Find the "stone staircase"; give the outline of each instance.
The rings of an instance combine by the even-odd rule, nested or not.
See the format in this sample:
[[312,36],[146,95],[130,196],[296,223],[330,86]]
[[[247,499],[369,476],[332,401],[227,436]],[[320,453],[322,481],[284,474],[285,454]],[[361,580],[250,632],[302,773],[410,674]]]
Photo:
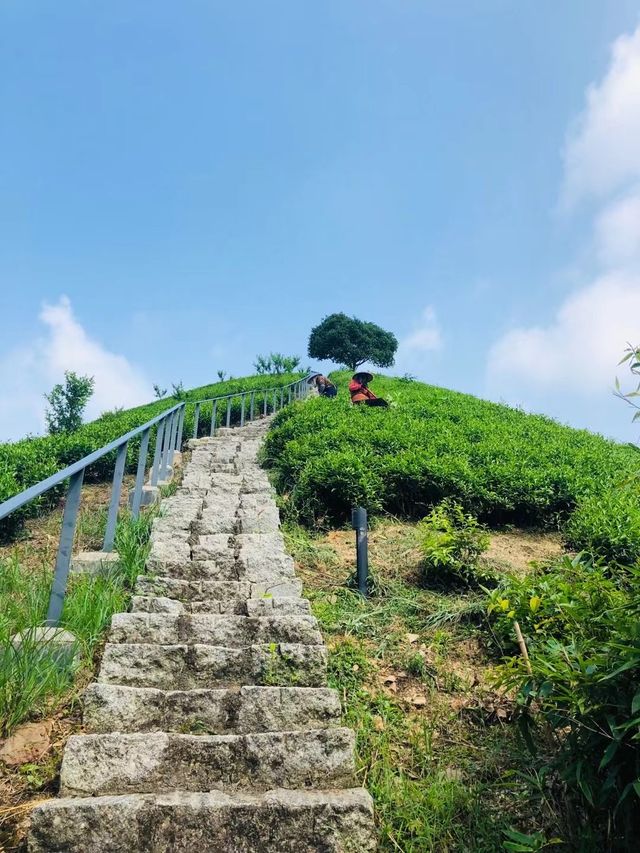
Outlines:
[[354,778],[354,733],[340,724],[340,703],[336,692],[326,687],[327,652],[280,535],[278,513],[267,477],[255,461],[268,422],[263,421],[239,429],[221,430],[216,438],[194,441],[180,490],[162,503],[162,514],[154,524],[148,576],[139,578],[130,613],[115,614],[97,682],[88,687],[84,701],[84,733],[69,738],[61,770],[61,798],[42,803],[33,813],[28,850],[97,853],[124,851],[190,851],[331,853],[375,850],[371,797]]

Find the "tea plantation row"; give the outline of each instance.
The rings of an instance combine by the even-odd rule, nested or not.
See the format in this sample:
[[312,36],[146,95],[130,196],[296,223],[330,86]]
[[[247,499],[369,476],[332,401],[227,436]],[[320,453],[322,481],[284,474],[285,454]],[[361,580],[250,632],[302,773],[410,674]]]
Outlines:
[[379,376],[374,383],[375,392],[393,402],[389,410],[351,406],[347,391],[348,373],[335,373],[340,393],[334,400],[318,398],[280,413],[264,447],[266,464],[273,468],[289,516],[311,525],[343,524],[349,518],[352,505],[361,504],[374,514],[383,512],[405,517],[421,517],[439,500],[450,496],[484,522],[547,525],[567,516],[582,498],[607,492],[610,486],[633,475],[640,461],[636,451],[591,433],[566,427],[548,418],[418,382]]
[[[0,503],[139,426],[176,404],[177,400],[167,398],[121,412],[107,413],[73,433],[29,438],[15,442],[0,444]],[[279,376],[258,376],[236,379],[200,387],[187,392],[185,399],[193,401],[244,391],[279,387],[295,380],[299,376],[283,375]],[[0,536],[9,533],[29,515],[34,515],[55,504],[64,490],[60,487],[49,492],[0,523]],[[89,481],[102,481],[112,476],[116,453],[110,453],[94,464],[84,477]],[[202,435],[209,432],[212,412],[211,403],[201,406],[198,433]],[[136,468],[140,437],[129,442],[127,464],[130,471]],[[184,431],[186,438],[193,433],[195,407],[191,405],[186,408]],[[232,407],[232,424],[240,420],[240,400],[234,400]],[[217,423],[221,425],[227,409],[223,405],[217,415]],[[264,396],[256,395],[256,407],[262,407]],[[150,441],[150,453],[154,450],[155,428]],[[272,407],[272,393],[268,398],[268,405]]]

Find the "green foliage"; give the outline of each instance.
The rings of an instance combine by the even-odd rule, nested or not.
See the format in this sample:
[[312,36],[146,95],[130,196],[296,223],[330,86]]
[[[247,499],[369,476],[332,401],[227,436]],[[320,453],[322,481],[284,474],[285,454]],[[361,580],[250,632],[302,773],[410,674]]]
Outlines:
[[[265,445],[265,461],[274,471],[279,492],[289,495],[284,507],[289,517],[312,525],[348,522],[352,504],[361,503],[372,515],[386,512],[400,517],[421,518],[445,496],[453,499],[482,522],[557,526],[558,520],[567,517],[582,497],[602,494],[637,470],[639,456],[635,451],[588,432],[564,427],[551,419],[414,381],[408,382],[381,376],[375,379],[375,391],[396,404],[390,411],[352,406],[344,395],[331,400],[312,398],[302,406],[292,406],[278,415]],[[348,374],[331,375],[338,385],[348,382]]]
[[181,402],[187,399],[187,394],[184,388],[182,380],[177,383],[172,383],[172,398],[177,402]]
[[620,363],[624,363],[628,364],[629,370],[636,381],[636,387],[627,392],[623,392],[618,379],[616,379],[616,395],[627,403],[636,410],[633,416],[634,422],[640,419],[640,404],[637,402],[640,397],[640,347],[631,345],[626,348],[625,354]]
[[[502,686],[517,692],[522,732],[532,751],[539,750],[544,742],[552,739],[551,765],[582,800],[591,824],[609,833],[610,849],[627,849],[619,842],[636,837],[640,831],[640,611],[640,570],[634,569],[612,580],[608,568],[580,555],[573,559],[566,557],[550,568],[539,569],[525,579],[507,579],[490,596],[489,609],[493,617],[495,635],[514,652],[502,669]],[[531,671],[515,649],[513,621],[518,620],[528,649]]]
[[254,365],[257,375],[279,375],[292,373],[297,370],[300,364],[300,358],[296,356],[285,356],[280,353],[272,353],[268,356],[257,355]]
[[391,333],[372,323],[362,321],[354,317],[349,317],[342,313],[334,313],[324,318],[320,324],[311,330],[308,346],[308,357],[324,360],[329,360],[348,367],[353,371],[359,366],[366,362],[382,367],[389,367],[393,365],[398,343],[396,337]]
[[624,566],[637,565],[640,561],[640,491],[636,480],[614,489],[585,498],[581,501],[565,527],[565,538],[569,547],[578,550],[585,550],[597,558],[601,558],[610,563]]
[[456,581],[471,585],[492,580],[495,576],[488,568],[481,566],[479,559],[489,546],[489,535],[473,516],[467,514],[459,504],[449,499],[445,499],[432,510],[419,526],[421,537],[421,546],[424,556],[424,571],[426,579],[430,581]]
[[93,377],[85,376],[78,376],[74,371],[65,371],[65,384],[56,384],[49,394],[44,394],[49,406],[45,414],[49,434],[68,433],[78,429],[82,423],[82,418],[86,405],[93,393],[95,383]]

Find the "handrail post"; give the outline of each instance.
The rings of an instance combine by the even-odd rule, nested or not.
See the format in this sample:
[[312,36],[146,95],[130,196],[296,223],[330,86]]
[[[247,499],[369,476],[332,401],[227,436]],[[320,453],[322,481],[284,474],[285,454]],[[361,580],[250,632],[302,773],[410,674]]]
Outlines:
[[163,447],[161,457],[160,472],[159,476],[161,481],[166,480],[168,469],[169,446],[170,434],[172,430],[172,423],[173,415],[169,414],[166,419],[164,434]]
[[155,487],[157,484],[159,478],[162,449],[165,427],[165,418],[158,423],[157,430],[154,457],[151,475],[151,485]]
[[150,427],[143,432],[140,444],[138,463],[132,505],[132,516],[135,520],[139,514],[141,503],[144,480],[150,435]]
[[216,427],[217,411],[217,407],[218,399],[213,399],[212,414],[210,436],[212,437],[214,436]]
[[231,399],[227,398],[226,420],[226,427],[228,428],[230,427],[231,407]]
[[288,391],[288,405],[290,405],[292,401],[292,390],[291,386],[289,386]]
[[250,395],[250,410],[249,421],[253,421],[254,417],[255,399],[255,391],[252,391]]
[[62,612],[67,581],[70,565],[85,468],[71,476],[66,498],[53,582],[51,590],[45,626],[58,626]]
[[241,411],[240,426],[243,427],[245,422],[245,396],[246,395],[242,394],[240,395],[241,399]]
[[367,512],[365,508],[361,507],[352,508],[352,526],[356,533],[357,584],[360,593],[364,598],[368,597],[368,546],[367,523]]
[[266,417],[268,412],[268,396],[265,390],[264,394],[263,405],[263,416]]
[[179,452],[181,450],[182,444],[183,431],[185,415],[186,411],[186,403],[184,403],[179,411],[179,420],[178,433],[176,442],[175,446],[175,450]]
[[171,466],[172,468],[175,445],[175,439],[177,434],[178,416],[178,412],[174,411],[171,415],[169,435],[169,442],[167,450],[167,471]]
[[284,406],[284,388],[281,388],[280,391],[280,408],[283,408]]
[[122,483],[126,461],[128,442],[124,442],[118,449],[114,471],[111,497],[103,546],[102,551],[109,552],[113,550]]
[[196,439],[197,437],[197,432],[199,423],[200,405],[199,401],[195,406],[194,421],[194,425],[193,438]]

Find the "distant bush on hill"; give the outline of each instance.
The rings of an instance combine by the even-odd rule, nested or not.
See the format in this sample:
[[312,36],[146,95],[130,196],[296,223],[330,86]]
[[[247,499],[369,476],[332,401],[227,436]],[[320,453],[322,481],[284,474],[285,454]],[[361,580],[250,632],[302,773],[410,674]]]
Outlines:
[[[437,387],[378,376],[371,387],[393,403],[387,411],[351,406],[345,390],[334,400],[314,399],[280,414],[266,442],[265,460],[275,473],[279,490],[286,495],[285,507],[290,516],[312,525],[342,524],[349,519],[351,506],[362,503],[372,514],[385,512],[405,517],[422,518],[432,506],[449,496],[483,522],[550,525],[567,516],[581,499],[602,492],[637,469],[638,455],[631,449],[588,432],[573,429],[546,418]],[[339,388],[346,389],[347,373],[332,374]]]

